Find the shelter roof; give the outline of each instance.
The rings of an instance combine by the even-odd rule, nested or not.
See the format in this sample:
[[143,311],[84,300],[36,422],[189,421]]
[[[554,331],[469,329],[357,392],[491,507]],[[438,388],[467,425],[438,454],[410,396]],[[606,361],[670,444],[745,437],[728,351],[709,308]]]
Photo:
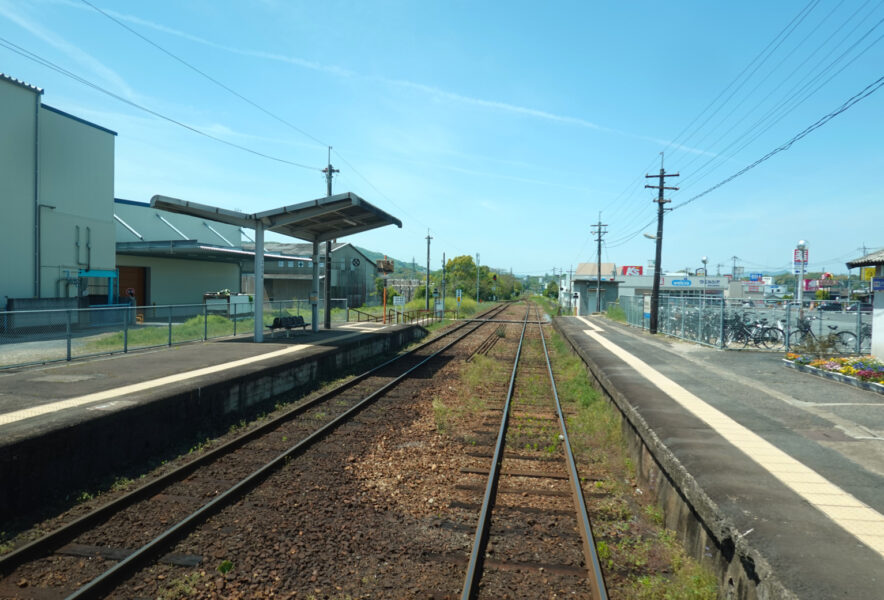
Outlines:
[[884,250],[879,250],[879,251],[871,253],[860,258],[846,263],[847,267],[851,268],[871,266],[884,265]]
[[162,196],[154,196],[151,200],[151,207],[173,212],[195,216],[243,227],[255,228],[257,220],[262,223],[266,231],[271,231],[312,242],[322,242],[392,224],[402,227],[401,221],[369,203],[353,193],[344,193],[253,214],[249,214]]
[[[586,280],[596,280],[598,277],[598,266],[596,262],[590,263],[579,263],[573,278],[575,281]],[[613,279],[616,275],[616,263],[604,262],[601,265],[601,270],[602,278],[609,278]]]
[[[212,245],[203,243],[196,240],[172,240],[168,241],[120,242],[116,243],[116,253],[124,255],[130,255],[185,259],[208,260],[218,262],[238,263],[253,260],[255,255],[254,251]],[[274,260],[294,260],[311,261],[311,258],[264,252],[264,258]]]

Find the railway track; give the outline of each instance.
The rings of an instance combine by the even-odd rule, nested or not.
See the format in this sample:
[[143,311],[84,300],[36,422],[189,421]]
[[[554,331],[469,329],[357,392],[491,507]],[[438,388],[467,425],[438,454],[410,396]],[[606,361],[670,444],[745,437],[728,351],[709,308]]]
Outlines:
[[494,326],[494,316],[506,309],[506,305],[488,311],[485,319],[464,322],[436,338],[322,394],[226,444],[208,452],[197,459],[0,559],[0,574],[7,587],[1,591],[4,598],[17,586],[15,597],[70,598],[94,598],[113,595],[118,586],[157,563],[187,567],[199,566],[212,546],[210,542],[204,550],[174,551],[175,545],[198,530],[208,519],[247,496],[278,470],[303,456],[306,451],[335,431],[354,422],[362,410],[386,394],[394,393],[398,386],[462,340]]
[[[533,308],[529,305],[515,349],[512,370],[505,396],[497,409],[491,411],[476,435],[490,444],[476,454],[480,467],[461,469],[464,473],[485,478],[483,483],[459,484],[460,491],[483,495],[461,594],[462,600],[478,598],[533,598],[562,596],[600,600],[608,598],[606,588],[573,455],[540,321],[528,322]],[[470,502],[452,503],[461,508],[471,508]],[[497,429],[493,436],[488,427]]]

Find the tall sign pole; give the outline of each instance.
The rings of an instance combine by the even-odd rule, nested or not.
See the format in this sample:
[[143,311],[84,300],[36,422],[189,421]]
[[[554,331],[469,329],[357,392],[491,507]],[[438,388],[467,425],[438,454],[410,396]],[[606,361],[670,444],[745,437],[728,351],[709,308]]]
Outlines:
[[671,174],[667,174],[663,167],[663,153],[661,153],[661,168],[658,175],[646,175],[646,179],[655,177],[659,178],[659,184],[655,186],[645,184],[645,188],[658,189],[658,197],[655,201],[658,205],[658,220],[656,240],[655,265],[651,301],[650,325],[649,330],[651,334],[656,334],[658,326],[658,312],[662,248],[663,231],[664,205],[671,201],[664,198],[664,190],[678,190],[678,187],[669,187],[665,186],[665,177],[678,177],[679,173]]

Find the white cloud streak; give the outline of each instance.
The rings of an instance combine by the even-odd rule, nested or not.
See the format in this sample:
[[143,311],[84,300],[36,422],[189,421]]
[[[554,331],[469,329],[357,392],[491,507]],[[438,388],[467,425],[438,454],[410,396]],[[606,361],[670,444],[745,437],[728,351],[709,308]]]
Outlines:
[[[406,80],[362,76],[351,70],[333,65],[329,65],[281,54],[241,48],[220,44],[189,33],[137,17],[105,9],[101,9],[117,19],[231,53],[260,59],[281,62],[347,79],[361,79],[380,82],[389,86],[415,90],[438,99],[458,104],[476,107],[569,125],[653,143],[667,148],[671,143],[666,140],[635,134],[612,128],[602,126],[582,118],[560,115],[546,111],[512,104],[504,102],[466,96],[427,85]],[[713,153],[681,145],[674,145],[673,147],[689,153],[714,156]],[[66,4],[80,8],[89,8],[82,4],[71,3],[61,0]]]
[[45,28],[24,14],[6,0],[0,0],[0,15],[41,40],[59,50],[90,71],[94,73],[123,96],[131,100],[135,99],[136,95],[134,91],[120,75],[94,57]]

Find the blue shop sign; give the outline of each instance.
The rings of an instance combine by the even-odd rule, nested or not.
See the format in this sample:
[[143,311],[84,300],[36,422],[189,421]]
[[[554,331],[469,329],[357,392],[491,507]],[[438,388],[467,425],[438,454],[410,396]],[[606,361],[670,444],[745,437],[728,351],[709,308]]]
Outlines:
[[691,286],[691,281],[688,279],[676,279],[671,281],[671,285],[677,287],[687,287]]
[[873,277],[872,280],[872,286],[871,284],[872,291],[884,291],[884,277]]

